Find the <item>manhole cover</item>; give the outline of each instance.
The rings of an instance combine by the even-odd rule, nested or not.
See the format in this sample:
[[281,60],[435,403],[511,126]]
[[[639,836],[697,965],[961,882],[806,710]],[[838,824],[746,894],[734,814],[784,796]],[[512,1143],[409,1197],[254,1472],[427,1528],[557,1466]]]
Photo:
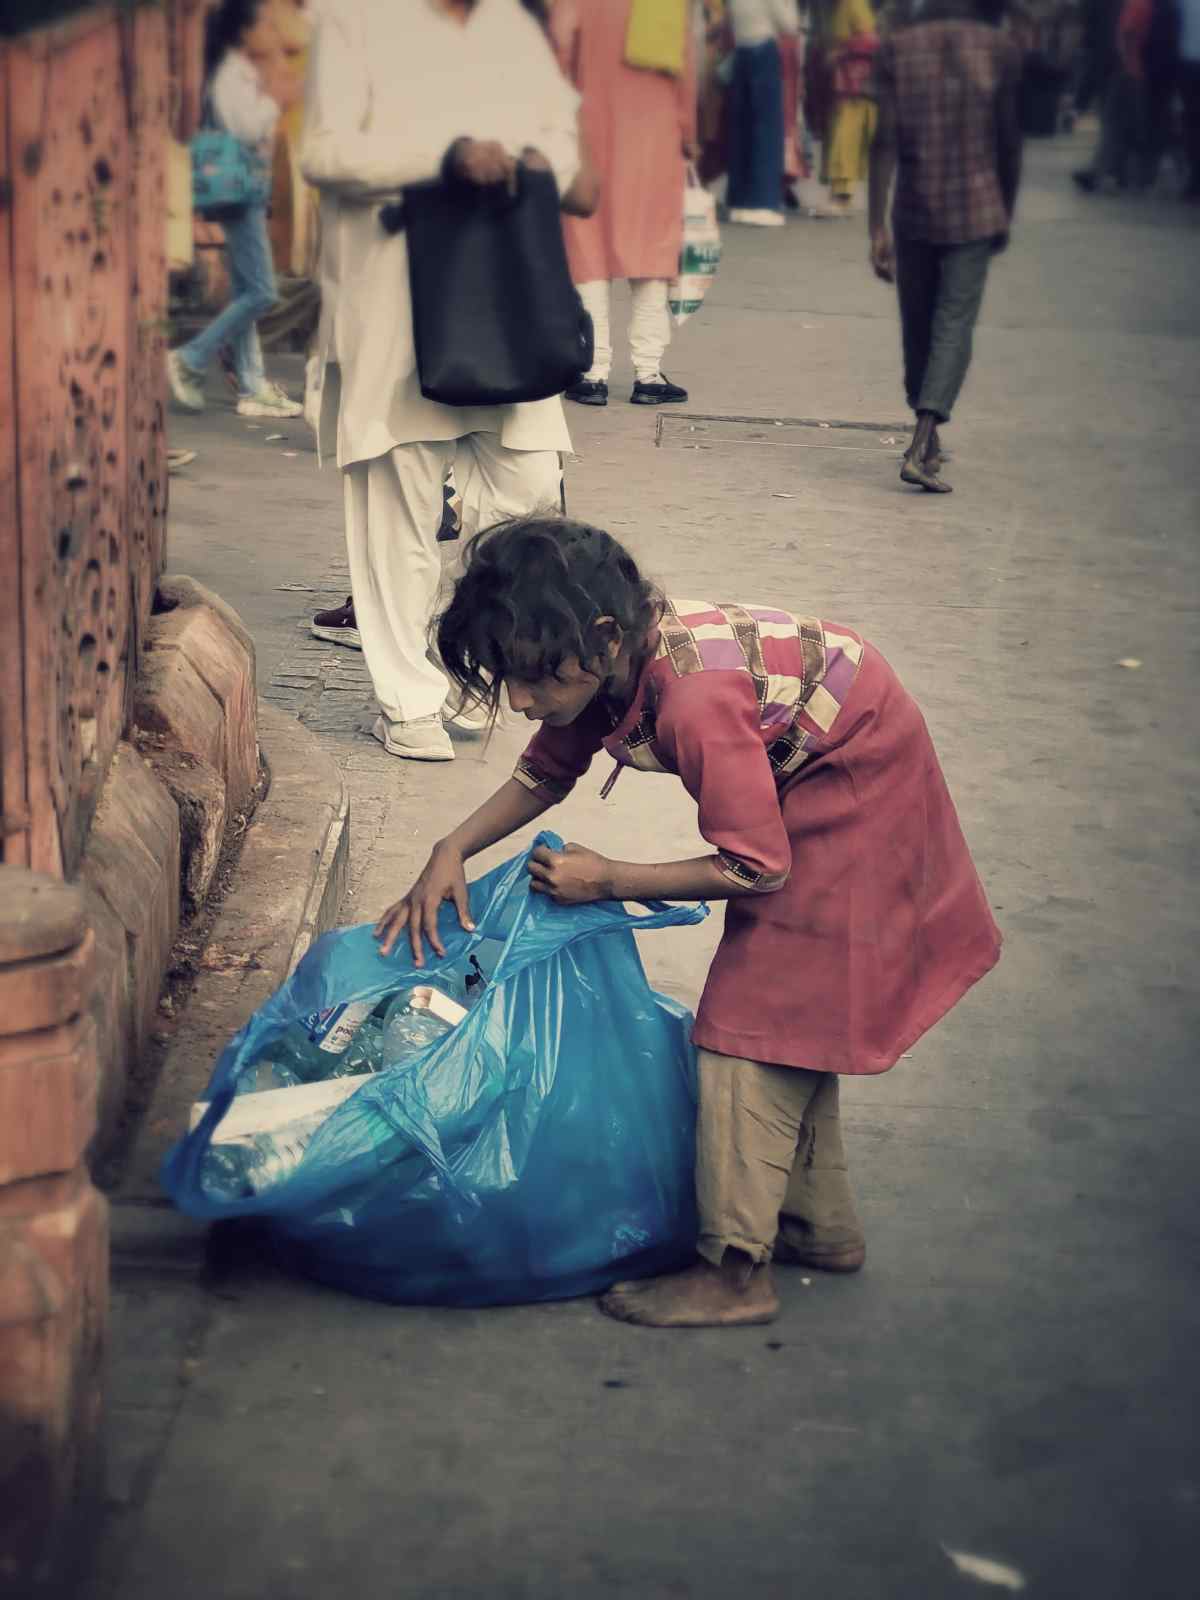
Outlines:
[[658,413],[655,445],[668,449],[721,450],[740,447],[770,447],[794,449],[827,449],[891,455],[899,453],[907,443],[908,427],[906,423],[878,423],[827,419],[754,417],[716,414]]

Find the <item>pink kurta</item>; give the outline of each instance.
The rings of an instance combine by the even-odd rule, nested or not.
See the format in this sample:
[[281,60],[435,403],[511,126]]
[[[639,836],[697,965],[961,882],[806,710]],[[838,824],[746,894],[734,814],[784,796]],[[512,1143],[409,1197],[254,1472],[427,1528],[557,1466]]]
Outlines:
[[681,246],[684,179],[683,143],[695,137],[695,93],[691,64],[681,77],[625,66],[624,49],[632,0],[557,0],[550,25],[565,70],[582,95],[582,124],[591,159],[601,179],[601,201],[592,218],[563,218],[572,278],[578,283],[625,278],[672,279],[676,274]]
[[885,1071],[996,962],[1001,942],[921,713],[882,656],[849,629],[769,608],[676,601],[670,605],[632,707],[615,728],[593,707],[568,728],[542,728],[517,768],[518,780],[550,799],[561,799],[602,747],[622,765],[677,774],[697,803],[699,827],[730,879],[755,891],[729,901],[723,935],[697,1011],[695,1043],[727,1056],[842,1073]]

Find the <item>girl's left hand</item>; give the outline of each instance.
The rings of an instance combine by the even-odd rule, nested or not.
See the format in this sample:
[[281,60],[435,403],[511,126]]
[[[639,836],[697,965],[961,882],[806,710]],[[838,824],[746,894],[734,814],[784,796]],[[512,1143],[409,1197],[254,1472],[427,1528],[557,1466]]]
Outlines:
[[532,892],[547,894],[558,904],[579,904],[612,898],[609,860],[586,847],[571,843],[561,852],[540,845],[532,854],[529,865]]

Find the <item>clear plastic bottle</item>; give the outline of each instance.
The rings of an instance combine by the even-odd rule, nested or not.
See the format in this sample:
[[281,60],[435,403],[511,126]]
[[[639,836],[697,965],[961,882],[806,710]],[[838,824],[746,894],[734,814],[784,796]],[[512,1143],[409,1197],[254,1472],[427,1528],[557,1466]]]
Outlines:
[[[264,1058],[283,1071],[293,1074],[296,1082],[312,1082],[343,1074],[339,1069],[340,1060],[352,1046],[363,1025],[375,1007],[374,1000],[340,1004],[315,1013],[290,1026],[264,1051]],[[364,1066],[357,1070],[372,1070]]]
[[418,1054],[451,1031],[454,1025],[430,1009],[427,998],[429,991],[428,985],[400,992],[390,1003],[385,1014],[382,1035],[382,1055],[385,1066],[391,1067]]
[[230,1202],[245,1198],[253,1192],[249,1180],[249,1171],[254,1155],[252,1144],[248,1139],[211,1144],[205,1153],[201,1174],[202,1185],[214,1200]]
[[254,1136],[252,1154],[247,1167],[247,1181],[253,1192],[258,1193],[275,1186],[291,1175],[298,1166],[314,1134],[327,1118],[328,1113],[321,1113],[314,1117],[299,1120],[274,1132]]
[[328,1118],[329,1112],[324,1110],[309,1117],[300,1118],[274,1131],[212,1144],[206,1153],[202,1173],[202,1184],[216,1200],[233,1201],[250,1197],[278,1184],[294,1172],[314,1134]]
[[239,1095],[296,1086],[302,1081],[285,1059],[277,1060],[265,1057],[253,1063],[242,1072],[237,1082],[235,1092]]
[[380,1071],[383,1064],[383,1026],[381,1018],[373,1014],[360,1025],[351,1042],[342,1054],[336,1058],[331,1076],[338,1077],[356,1076]]

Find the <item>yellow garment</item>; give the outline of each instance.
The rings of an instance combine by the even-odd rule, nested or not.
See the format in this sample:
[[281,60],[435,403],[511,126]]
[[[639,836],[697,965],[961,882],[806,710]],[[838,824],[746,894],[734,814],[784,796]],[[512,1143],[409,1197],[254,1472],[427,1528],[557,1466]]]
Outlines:
[[631,0],[624,55],[625,63],[631,67],[662,72],[678,77],[683,75],[686,59],[688,11],[688,0]]
[[869,0],[837,0],[830,19],[828,37],[829,41],[834,44],[844,43],[855,36],[877,32],[877,21],[876,14]]
[[824,178],[835,198],[846,198],[853,194],[856,183],[867,178],[870,150],[877,122],[876,103],[860,98],[840,100],[833,109],[829,134],[824,146]]

